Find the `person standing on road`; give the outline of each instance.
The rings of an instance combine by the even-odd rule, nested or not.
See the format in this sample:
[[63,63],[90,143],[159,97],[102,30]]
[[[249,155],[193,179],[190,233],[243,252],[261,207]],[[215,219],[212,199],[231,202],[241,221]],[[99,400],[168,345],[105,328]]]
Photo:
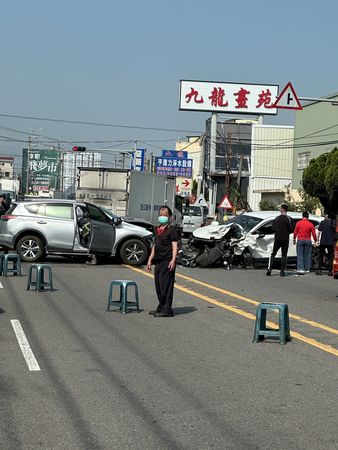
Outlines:
[[321,221],[318,229],[319,231],[318,241],[319,243],[319,251],[320,251],[317,270],[316,275],[322,275],[322,268],[323,260],[326,250],[327,250],[329,276],[332,276],[333,260],[336,226],[337,224],[335,214],[331,214],[329,215],[325,215],[325,220]]
[[303,274],[310,272],[311,264],[312,246],[311,235],[316,244],[317,240],[316,232],[313,224],[308,220],[309,214],[306,210],[302,214],[302,219],[297,222],[294,232],[294,238],[293,242],[295,245],[297,240],[297,273]]
[[8,206],[4,196],[0,194],[0,216],[4,215],[7,210],[8,210]]
[[152,248],[147,265],[147,271],[151,273],[151,264],[155,263],[154,277],[155,281],[155,288],[159,304],[156,310],[149,313],[155,317],[171,317],[174,315],[172,307],[175,275],[176,261],[178,250],[178,243],[180,239],[178,231],[170,222],[172,215],[171,208],[164,206],[160,208],[158,217],[159,225],[156,229],[155,233],[155,243]]
[[285,276],[285,272],[287,261],[287,255],[289,244],[289,236],[291,232],[291,220],[287,213],[288,207],[286,204],[282,204],[280,210],[281,214],[274,221],[272,225],[273,231],[275,232],[275,236],[273,248],[271,255],[269,259],[269,263],[266,275],[270,277],[276,253],[281,249],[282,255],[280,274],[281,278]]

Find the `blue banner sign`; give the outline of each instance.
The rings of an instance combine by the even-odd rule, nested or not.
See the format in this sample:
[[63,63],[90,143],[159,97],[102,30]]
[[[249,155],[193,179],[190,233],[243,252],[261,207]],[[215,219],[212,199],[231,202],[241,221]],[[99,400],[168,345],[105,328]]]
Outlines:
[[161,156],[156,158],[156,173],[161,174],[178,177],[192,178],[193,160],[185,158],[165,157]]
[[133,153],[132,165],[132,169],[138,171],[144,171],[145,169],[145,149],[137,149],[136,152]]
[[186,151],[166,150],[162,150],[162,157],[166,157],[183,158],[188,158],[188,152]]

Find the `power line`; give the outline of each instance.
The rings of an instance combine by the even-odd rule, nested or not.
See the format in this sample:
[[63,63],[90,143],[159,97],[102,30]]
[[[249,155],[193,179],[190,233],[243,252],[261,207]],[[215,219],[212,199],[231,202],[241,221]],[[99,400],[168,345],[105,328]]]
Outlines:
[[18,119],[46,121],[51,122],[72,124],[85,125],[108,127],[124,128],[129,129],[136,129],[156,131],[176,132],[189,133],[193,133],[200,134],[201,131],[188,130],[176,129],[164,128],[150,127],[131,125],[125,125],[115,124],[100,122],[95,122],[79,121],[64,119],[58,119],[43,117],[28,116],[8,114],[1,114],[0,112],[0,117],[14,118]]

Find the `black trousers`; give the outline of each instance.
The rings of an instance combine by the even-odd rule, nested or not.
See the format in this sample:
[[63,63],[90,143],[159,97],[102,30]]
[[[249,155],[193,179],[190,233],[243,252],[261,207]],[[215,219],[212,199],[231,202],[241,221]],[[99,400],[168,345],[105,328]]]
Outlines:
[[170,271],[168,268],[169,260],[161,262],[155,264],[154,276],[156,293],[158,298],[159,304],[157,310],[166,313],[171,312],[172,308],[175,276],[175,270]]
[[275,240],[274,243],[272,252],[269,261],[269,265],[268,270],[272,269],[275,257],[280,248],[282,252],[281,268],[281,271],[284,272],[286,268],[287,262],[287,255],[289,244],[289,240],[286,241],[282,240]]
[[333,264],[333,246],[327,245],[320,245],[319,249],[320,251],[319,257],[318,260],[318,270],[321,271],[323,262],[323,259],[325,254],[325,250],[327,249],[328,255],[327,254],[328,260],[328,268],[329,272],[332,272]]

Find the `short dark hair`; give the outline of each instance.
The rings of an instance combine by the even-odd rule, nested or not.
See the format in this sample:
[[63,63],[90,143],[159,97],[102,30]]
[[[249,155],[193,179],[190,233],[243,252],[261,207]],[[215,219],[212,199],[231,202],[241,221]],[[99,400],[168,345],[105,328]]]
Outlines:
[[159,211],[162,209],[167,209],[168,213],[170,217],[173,215],[172,211],[170,207],[166,205],[162,205],[161,207],[160,205]]
[[281,209],[285,210],[287,213],[288,209],[288,205],[286,204],[282,204],[281,207]]
[[308,218],[309,216],[309,215],[308,211],[304,211],[302,214],[303,218]]

